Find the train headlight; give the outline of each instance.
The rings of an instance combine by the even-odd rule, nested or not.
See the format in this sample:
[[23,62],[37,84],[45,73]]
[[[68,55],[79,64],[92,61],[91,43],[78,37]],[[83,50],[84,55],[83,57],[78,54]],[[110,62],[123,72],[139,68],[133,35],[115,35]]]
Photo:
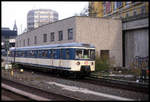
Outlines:
[[75,64],[80,65],[80,62],[78,62]]

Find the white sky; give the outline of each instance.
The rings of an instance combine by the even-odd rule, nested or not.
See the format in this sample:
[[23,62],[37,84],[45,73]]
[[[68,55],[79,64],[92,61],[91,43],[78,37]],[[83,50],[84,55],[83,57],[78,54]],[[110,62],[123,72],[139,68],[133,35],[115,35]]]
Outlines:
[[22,33],[24,29],[27,28],[27,15],[28,11],[32,10],[33,9],[51,9],[57,11],[59,15],[59,20],[73,16],[74,16],[75,13],[80,13],[83,9],[83,8],[88,6],[88,2],[70,2],[65,1],[63,2],[56,2],[52,1],[50,2],[46,1],[34,2],[33,1],[31,2],[27,1],[29,2],[13,1],[14,2],[9,1],[5,2],[4,1],[1,3],[2,17],[1,19],[2,23],[2,27],[8,27],[12,30],[14,25],[15,19],[17,26],[19,35],[20,34],[22,30]]

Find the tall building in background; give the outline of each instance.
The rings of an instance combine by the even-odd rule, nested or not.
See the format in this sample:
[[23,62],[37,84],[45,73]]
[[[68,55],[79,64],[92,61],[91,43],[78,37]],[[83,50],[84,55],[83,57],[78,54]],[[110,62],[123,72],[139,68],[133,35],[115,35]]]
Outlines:
[[89,16],[94,17],[103,17],[103,2],[89,2]]
[[35,10],[30,10],[27,15],[27,29],[28,31],[33,30],[33,29],[48,23],[53,22],[58,20],[58,13],[56,11],[49,9],[37,9]]
[[126,1],[122,2],[117,2],[103,1],[101,2],[90,2],[89,5],[89,12],[90,16],[98,17],[113,18],[124,18],[133,17],[141,15],[148,14],[149,12],[148,7],[149,9],[149,2],[131,2],[133,1],[124,2]]

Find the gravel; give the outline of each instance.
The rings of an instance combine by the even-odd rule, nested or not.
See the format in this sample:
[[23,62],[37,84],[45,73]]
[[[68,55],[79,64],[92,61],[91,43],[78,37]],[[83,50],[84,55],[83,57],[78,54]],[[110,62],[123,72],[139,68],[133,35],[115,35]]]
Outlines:
[[[20,82],[21,83],[35,87],[37,87],[44,90],[48,91],[65,95],[82,99],[83,100],[114,100],[114,99],[106,97],[96,95],[92,94],[89,94],[85,92],[74,91],[70,91],[67,89],[63,88],[58,84],[63,85],[65,85],[69,87],[70,89],[70,86],[75,87],[76,87],[82,91],[85,90],[97,92],[111,95],[116,96],[132,99],[139,100],[149,100],[149,95],[147,94],[140,93],[126,90],[118,89],[102,86],[95,85],[87,83],[79,82],[76,80],[69,80],[67,79],[54,77],[40,74],[37,72],[33,72],[35,73],[28,71],[24,70],[23,74],[22,72],[21,74],[18,69],[14,70],[13,76],[12,77],[10,71],[2,70],[2,77],[3,77]],[[48,84],[48,82],[52,82],[56,84]],[[56,85],[57,84],[59,85]]]

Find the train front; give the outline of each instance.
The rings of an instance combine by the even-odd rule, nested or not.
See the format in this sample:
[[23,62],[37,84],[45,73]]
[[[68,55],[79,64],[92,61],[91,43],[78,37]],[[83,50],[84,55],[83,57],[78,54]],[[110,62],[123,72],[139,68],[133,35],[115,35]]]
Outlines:
[[91,72],[95,71],[95,48],[79,48],[75,49],[75,59],[72,65],[73,65],[72,68],[72,70],[77,71],[81,74],[85,75],[89,75]]

